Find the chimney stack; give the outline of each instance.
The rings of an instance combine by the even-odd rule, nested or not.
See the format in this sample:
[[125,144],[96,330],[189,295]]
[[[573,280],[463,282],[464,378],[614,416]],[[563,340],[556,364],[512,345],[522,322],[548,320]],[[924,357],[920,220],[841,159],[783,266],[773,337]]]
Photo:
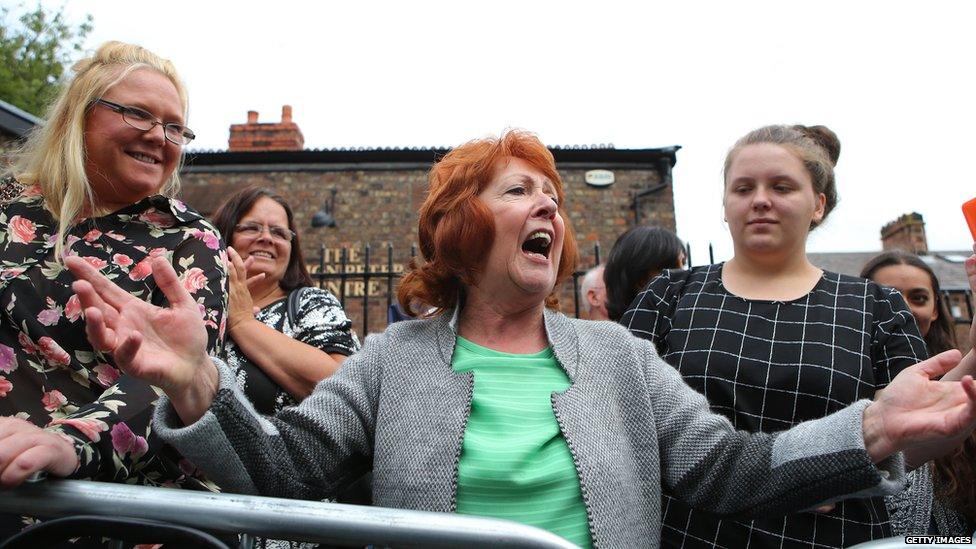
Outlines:
[[234,124],[230,126],[230,134],[228,146],[228,150],[232,152],[243,151],[279,151],[302,150],[304,146],[304,138],[302,132],[292,119],[292,107],[286,104],[282,108],[281,123],[258,123],[258,111],[247,111],[247,124]]
[[901,216],[897,219],[883,226],[881,230],[882,247],[884,251],[896,249],[917,254],[923,254],[928,253],[927,239],[925,233],[925,224],[921,214],[914,212]]

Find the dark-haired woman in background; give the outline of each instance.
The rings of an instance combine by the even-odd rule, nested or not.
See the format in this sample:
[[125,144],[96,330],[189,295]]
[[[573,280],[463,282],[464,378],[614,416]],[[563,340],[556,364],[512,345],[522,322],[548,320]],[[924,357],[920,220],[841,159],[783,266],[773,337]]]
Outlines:
[[[911,314],[898,292],[859,278],[823,271],[809,262],[805,249],[808,233],[824,221],[838,201],[833,170],[841,149],[835,133],[822,126],[767,126],[746,134],[727,154],[724,172],[724,211],[734,245],[734,257],[726,263],[664,272],[641,293],[620,320],[636,335],[653,340],[663,358],[680,372],[685,381],[707,398],[713,411],[727,416],[738,429],[772,432],[825,416],[860,399],[871,398],[905,368],[925,359],[928,353]],[[665,495],[662,545],[686,547],[708,546],[733,547],[794,546],[841,547],[893,535],[883,498],[847,500],[825,513],[804,512],[745,521],[724,520]]]
[[638,293],[645,287],[650,280],[666,269],[683,268],[685,260],[684,245],[678,237],[670,231],[659,227],[637,226],[626,231],[617,238],[609,254],[604,271],[604,281],[606,289],[606,308],[610,319],[615,321],[619,319]]
[[[912,488],[887,499],[892,517],[892,528],[900,535],[932,533],[947,535],[969,535],[976,529],[976,435],[971,435],[956,450],[916,470],[909,477]],[[870,260],[861,271],[861,276],[897,290],[903,295],[914,316],[931,356],[956,347],[956,338],[951,315],[941,291],[939,281],[931,267],[915,254],[894,250],[881,253]],[[946,375],[945,379],[958,379],[968,371],[967,365],[973,358],[972,350],[959,367]],[[976,293],[976,254],[965,263],[972,290]],[[970,330],[970,345],[976,344],[976,322]]]
[[957,347],[956,338],[951,315],[943,297],[938,279],[931,267],[914,254],[898,250],[893,250],[879,254],[867,262],[861,271],[860,276],[897,290],[902,294],[918,324],[919,330],[924,337],[930,356]]
[[[346,357],[359,349],[359,343],[338,300],[327,290],[314,287],[305,263],[291,208],[283,198],[264,188],[247,188],[230,197],[214,215],[214,223],[228,242],[230,291],[227,328],[226,361],[235,372],[242,390],[260,413],[271,415],[290,405],[296,404],[310,394],[316,383],[335,372]],[[289,301],[294,311],[289,314]]]

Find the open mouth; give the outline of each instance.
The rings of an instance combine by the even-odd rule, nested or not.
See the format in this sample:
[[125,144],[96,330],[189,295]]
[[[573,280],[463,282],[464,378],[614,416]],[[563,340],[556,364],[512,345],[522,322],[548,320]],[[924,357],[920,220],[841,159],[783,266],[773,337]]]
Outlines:
[[522,243],[522,250],[529,254],[537,254],[549,259],[552,242],[552,235],[545,231],[535,231]]
[[249,253],[249,255],[255,257],[260,257],[270,259],[275,259],[273,254],[270,253],[265,251],[253,251]]
[[135,152],[131,152],[127,151],[126,154],[135,159],[141,162],[149,164],[159,164],[160,160],[152,156],[143,153]]

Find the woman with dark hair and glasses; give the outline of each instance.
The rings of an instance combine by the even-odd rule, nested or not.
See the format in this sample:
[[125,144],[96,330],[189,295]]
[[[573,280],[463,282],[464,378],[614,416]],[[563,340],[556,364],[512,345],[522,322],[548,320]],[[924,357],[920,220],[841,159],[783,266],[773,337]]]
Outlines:
[[[178,170],[184,147],[195,135],[184,125],[188,106],[186,91],[172,63],[139,46],[110,41],[73,67],[74,76],[47,111],[45,120],[14,155],[14,160],[0,186],[0,417],[0,445],[3,455],[29,454],[26,444],[40,444],[65,457],[68,467],[61,472],[72,477],[157,486],[212,487],[171,447],[164,444],[149,427],[158,393],[149,383],[122,374],[112,356],[93,350],[85,335],[87,320],[71,287],[72,277],[64,267],[64,258],[79,256],[138,299],[160,305],[167,301],[150,275],[152,259],[163,256],[174,268],[181,283],[195,301],[206,327],[206,349],[215,354],[222,345],[226,296],[225,254],[214,226],[174,197],[179,185]],[[25,526],[21,518],[0,517],[0,538]]]
[[234,370],[240,387],[259,412],[271,416],[287,406],[296,404],[309,395],[319,381],[335,372],[344,359],[359,349],[359,343],[338,300],[327,290],[314,287],[306,267],[291,208],[282,197],[265,188],[246,188],[230,197],[215,214],[214,223],[229,244],[230,278],[227,331],[229,336],[225,349],[227,363]]

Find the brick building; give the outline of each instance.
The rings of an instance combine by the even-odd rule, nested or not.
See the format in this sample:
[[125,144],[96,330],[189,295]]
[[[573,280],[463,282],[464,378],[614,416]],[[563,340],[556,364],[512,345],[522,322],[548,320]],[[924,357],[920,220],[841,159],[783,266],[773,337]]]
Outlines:
[[[291,118],[291,108],[285,106],[280,123],[259,123],[257,112],[249,112],[247,124],[232,124],[228,151],[189,152],[182,172],[184,200],[204,214],[212,214],[226,196],[251,184],[268,187],[285,197],[294,209],[306,259],[314,271],[319,271],[322,249],[321,269],[332,274],[340,270],[341,248],[348,248],[348,271],[363,271],[365,245],[371,245],[370,268],[373,272],[386,269],[388,245],[392,244],[394,271],[402,272],[411,258],[411,247],[416,241],[417,211],[425,196],[428,170],[434,161],[449,150],[438,148],[329,150],[304,150],[301,131]],[[565,188],[569,218],[580,244],[580,267],[592,266],[596,259],[595,244],[601,246],[603,257],[619,234],[638,223],[676,229],[670,176],[679,146],[665,148],[624,150],[607,147],[552,148]],[[345,293],[345,307],[361,333],[363,293],[370,294],[369,331],[383,330],[386,323],[386,279],[372,280],[369,285],[353,278],[341,289],[336,279],[327,283],[336,294]],[[312,218],[329,213],[336,226],[312,227]],[[571,283],[561,294],[564,310],[572,313]]]

